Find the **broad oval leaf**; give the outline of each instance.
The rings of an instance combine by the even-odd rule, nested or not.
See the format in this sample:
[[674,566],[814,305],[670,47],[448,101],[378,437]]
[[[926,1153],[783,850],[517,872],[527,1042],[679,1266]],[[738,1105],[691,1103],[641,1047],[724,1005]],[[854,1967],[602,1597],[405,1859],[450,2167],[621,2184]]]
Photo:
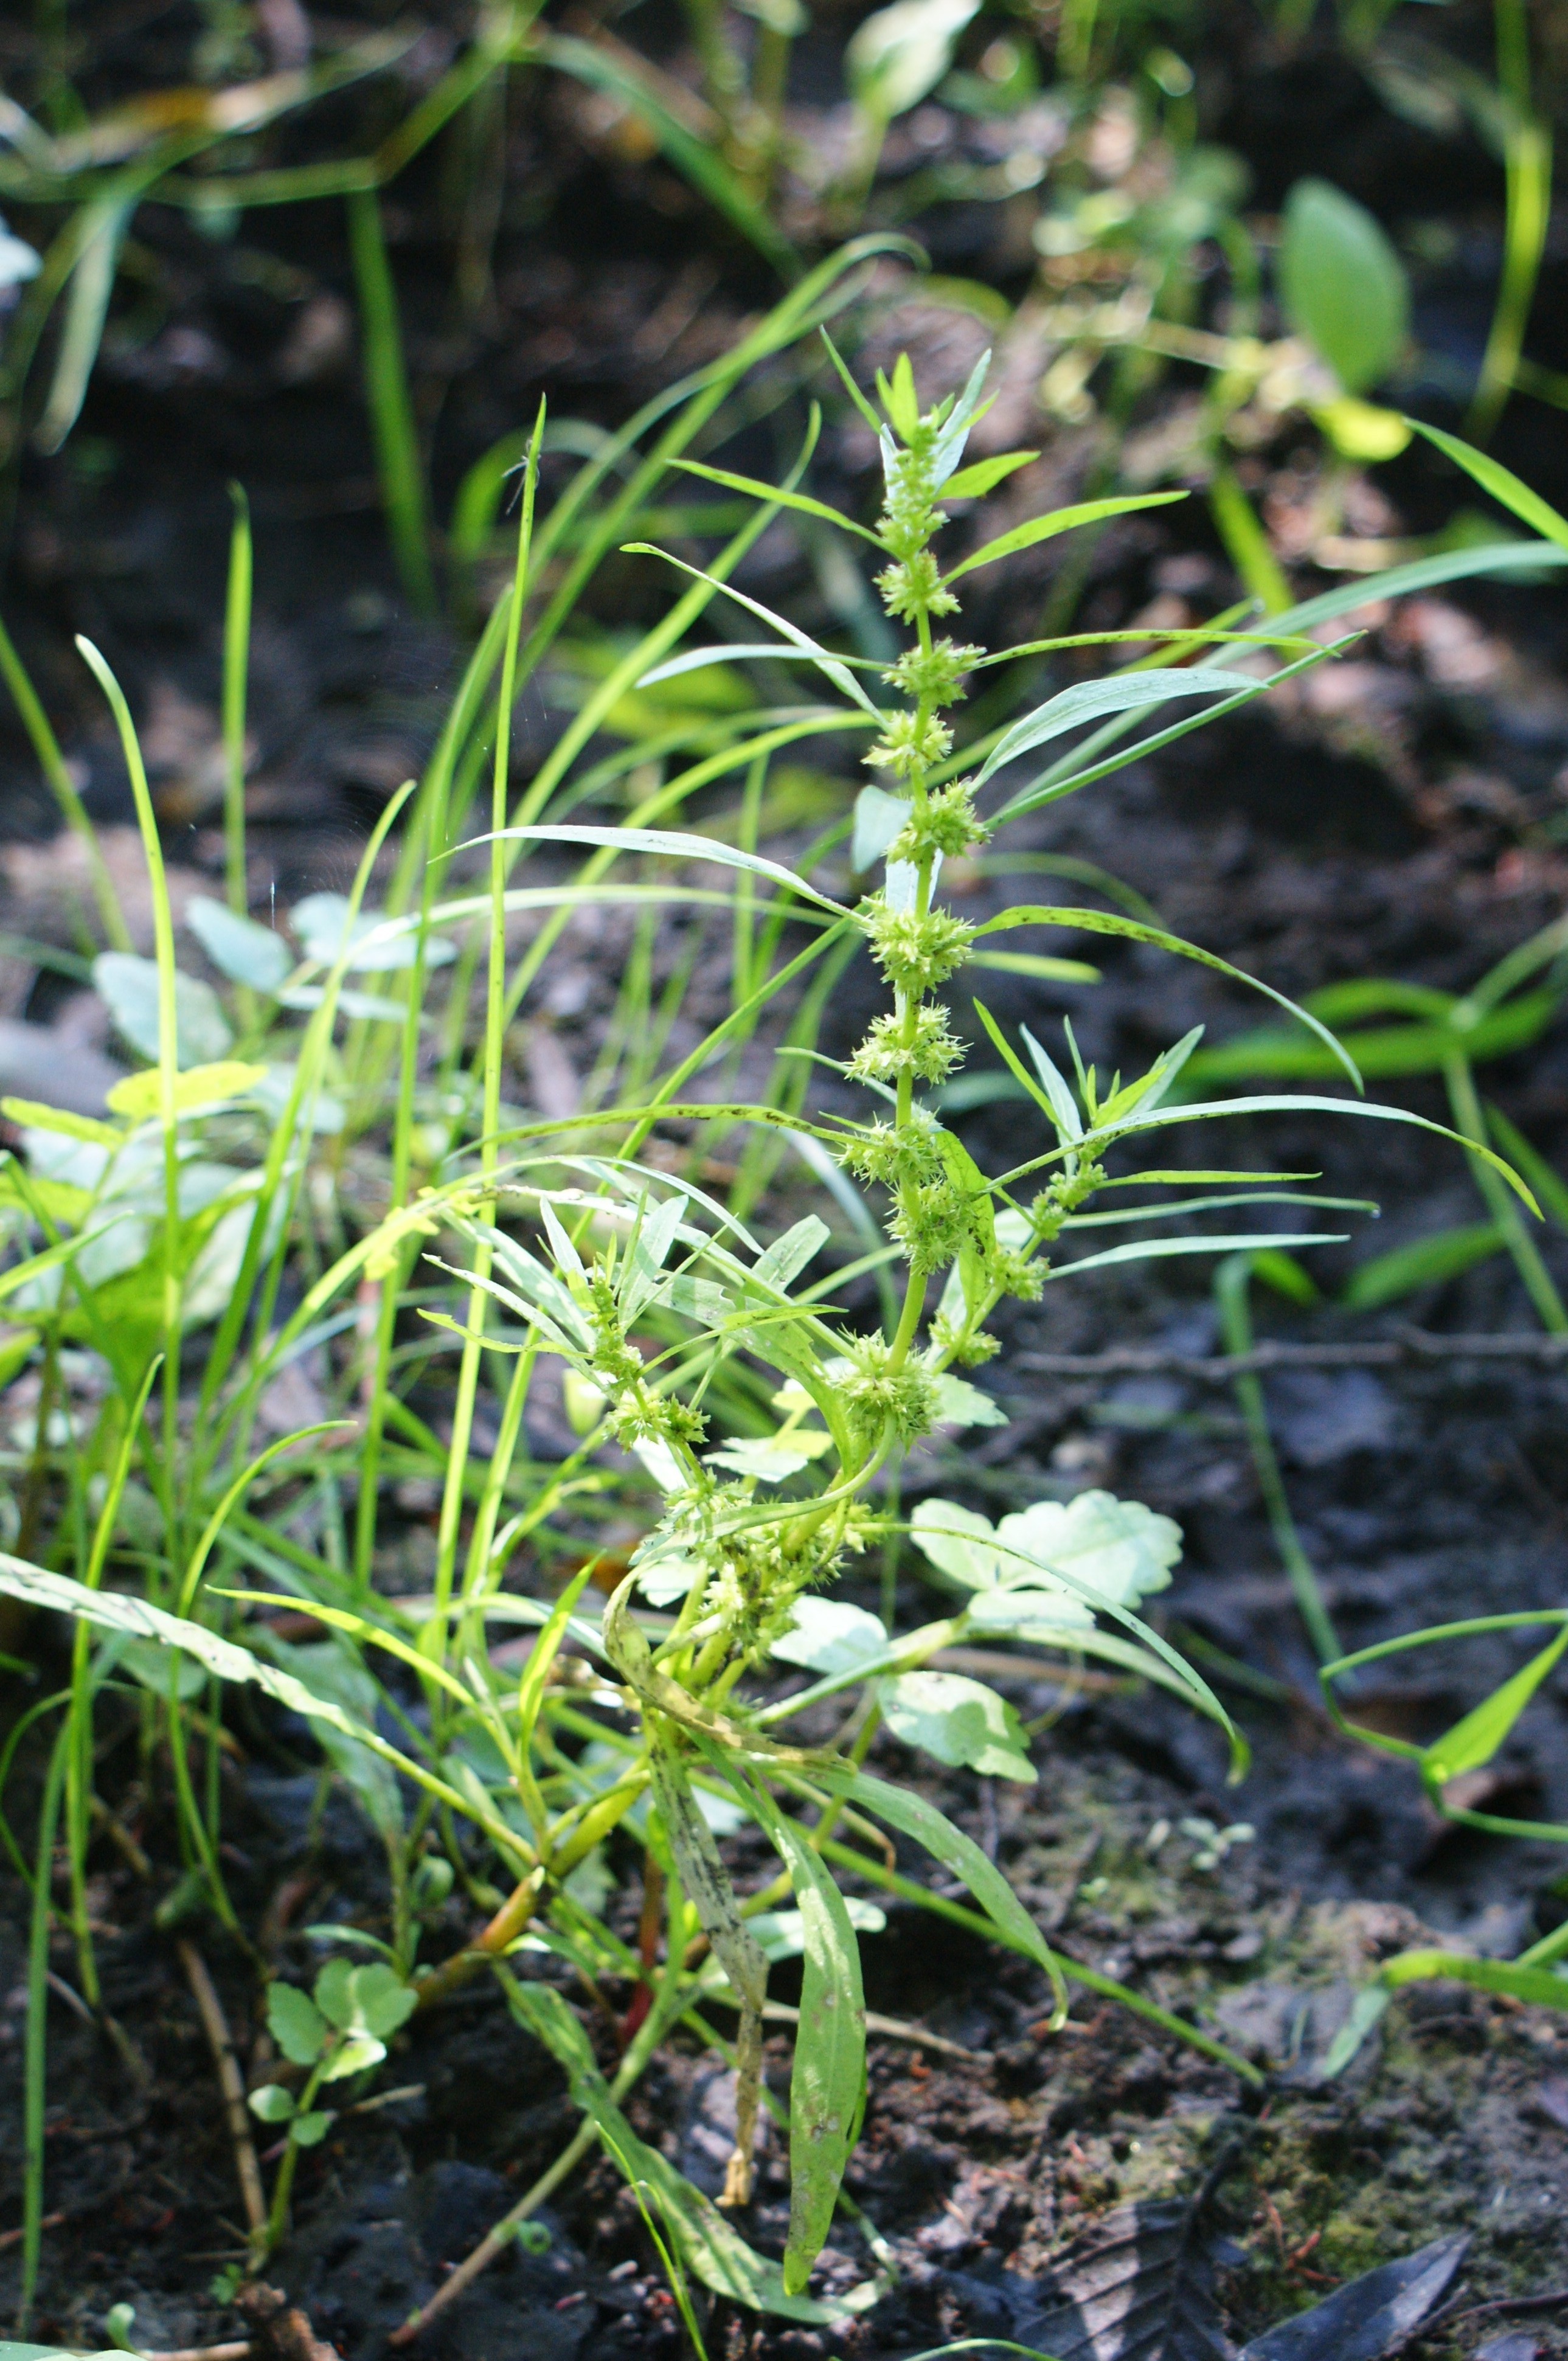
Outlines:
[[[93,961],[93,982],[121,1037],[144,1057],[156,1063],[159,1056],[159,973],[156,961],[129,953],[105,952]],[[232,1042],[232,1032],[214,991],[201,980],[177,973],[175,981],[176,1061],[182,1070],[225,1060]]]
[[269,994],[275,993],[296,963],[287,943],[279,934],[208,896],[193,896],[186,905],[183,920],[214,966],[233,982]]
[[[413,922],[389,918],[383,913],[361,909],[356,916],[346,895],[324,892],[309,895],[290,909],[290,922],[307,957],[328,968],[342,961],[349,972],[378,972],[411,969],[417,963],[420,950],[417,927]],[[423,960],[427,968],[449,963],[457,957],[455,945],[440,937],[426,937]]]
[[997,1692],[964,1675],[927,1671],[901,1675],[882,1683],[879,1694],[882,1712],[889,1729],[905,1742],[953,1767],[968,1766],[982,1773],[1033,1784],[1037,1775],[1028,1758],[1016,1712]]
[[1292,326],[1311,343],[1348,394],[1362,393],[1387,374],[1405,342],[1409,328],[1409,293],[1404,268],[1382,228],[1368,212],[1332,183],[1310,176],[1296,182],[1287,200],[1277,268],[1280,294]]

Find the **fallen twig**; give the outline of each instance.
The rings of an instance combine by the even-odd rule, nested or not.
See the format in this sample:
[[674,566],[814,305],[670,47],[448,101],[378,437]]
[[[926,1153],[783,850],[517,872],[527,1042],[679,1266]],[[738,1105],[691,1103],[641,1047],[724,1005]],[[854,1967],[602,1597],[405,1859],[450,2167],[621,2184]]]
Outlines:
[[249,2339],[241,2339],[210,2345],[147,2353],[141,2356],[141,2361],[247,2361],[253,2348]]
[[1408,1327],[1393,1337],[1339,1345],[1266,1342],[1242,1355],[1200,1356],[1151,1347],[1122,1347],[1093,1356],[1022,1352],[1014,1365],[1037,1374],[1084,1379],[1129,1376],[1168,1375],[1203,1383],[1226,1384],[1239,1377],[1290,1369],[1377,1367],[1470,1359],[1532,1361],[1551,1365],[1568,1359],[1568,1335],[1514,1333],[1440,1334]]
[[503,2218],[492,2227],[422,2307],[415,2311],[387,2338],[389,2347],[405,2347],[506,2248],[521,2226],[589,2152],[598,2135],[593,2122],[586,2120],[565,2151]]
[[1516,2314],[1524,2315],[1568,2307],[1568,2288],[1542,2295],[1498,2299],[1465,2307],[1462,2295],[1431,2315],[1387,2349],[1385,2361],[1394,2361],[1436,2333],[1465,2323],[1497,2315]]
[[[0,2252],[21,2241],[26,2234],[25,2226],[17,2226],[0,2234]],[[43,2217],[38,2225],[41,2232],[58,2227],[64,2224],[69,2217],[66,2212],[60,2211]]]
[[219,1997],[201,1954],[188,1938],[181,1938],[178,1947],[206,2032],[222,2091],[248,2230],[254,2246],[265,2238],[268,2212],[259,2165],[251,2134],[244,2081]]

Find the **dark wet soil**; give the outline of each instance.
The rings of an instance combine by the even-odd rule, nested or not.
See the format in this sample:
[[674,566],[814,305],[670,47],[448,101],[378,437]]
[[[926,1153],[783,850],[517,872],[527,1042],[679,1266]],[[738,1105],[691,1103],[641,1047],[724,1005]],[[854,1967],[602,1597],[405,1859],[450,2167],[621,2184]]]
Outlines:
[[[987,1378],[1011,1425],[926,1455],[912,1478],[991,1511],[1102,1484],[1179,1519],[1187,1553],[1160,1620],[1267,1675],[1283,1697],[1226,1692],[1255,1748],[1249,1777],[1229,1788],[1216,1734],[1161,1697],[1020,1687],[1040,1777],[1029,1791],[954,1775],[932,1792],[991,1850],[1065,1953],[1203,2023],[1268,2069],[1265,2095],[1084,1991],[1057,2038],[1036,1971],[896,1900],[865,1947],[869,2005],[936,2040],[874,2039],[866,2134],[848,2185],[898,2265],[897,2291],[837,2340],[717,2306],[706,2330],[715,2361],[801,2361],[832,2348],[876,2361],[964,2335],[1036,2336],[1058,2278],[1137,2206],[1152,2286],[1178,2221],[1183,2251],[1168,2352],[1222,2351],[1374,2263],[1462,2228],[1469,2304],[1568,2286],[1568,2018],[1436,1985],[1398,2006],[1343,2081],[1312,2079],[1356,1983],[1427,1928],[1487,1955],[1510,1956],[1568,1911],[1562,1846],[1471,1836],[1439,1822],[1403,1767],[1345,1744],[1324,1720],[1230,1390],[1177,1376],[1069,1378],[1032,1364],[1137,1343],[1192,1358],[1218,1350],[1216,1322],[1194,1265],[1102,1273],[1015,1312]],[[221,247],[152,213],[167,312],[148,334],[123,326],[65,453],[24,464],[6,609],[99,820],[128,818],[123,774],[69,647],[86,630],[124,673],[145,725],[170,854],[192,885],[220,862],[213,755],[228,478],[247,483],[258,530],[251,880],[258,901],[343,883],[375,811],[429,748],[458,653],[455,636],[405,610],[388,566],[358,401],[339,223],[326,212],[271,216]],[[1146,895],[1169,926],[1290,993],[1366,973],[1461,990],[1562,908],[1568,880],[1568,598],[1538,587],[1441,592],[1369,621],[1363,647],[1283,712],[1205,733],[1015,832],[1009,843],[1096,862]],[[389,215],[443,514],[463,467],[549,390],[555,412],[610,421],[719,348],[768,291],[660,173],[587,152],[576,122],[542,105],[510,130],[510,201],[485,301],[454,319],[439,217],[416,184]],[[1298,1525],[1347,1648],[1444,1619],[1562,1603],[1568,1576],[1568,1367],[1460,1360],[1269,1378],[1266,1391]],[[61,2002],[51,2010],[45,2267],[36,2334],[91,2344],[111,2302],[134,2301],[137,2343],[176,2348],[236,2332],[208,2284],[237,2248],[238,2198],[210,2057],[173,1938],[152,1916],[165,1893],[103,1848],[92,1893],[106,1997],[146,2070],[137,2075]],[[560,2076],[481,1984],[400,2038],[383,2081],[410,2094],[344,2122],[301,2169],[295,2235],[273,2274],[348,2361],[363,2361],[561,2148],[576,2125]],[[1259,62],[1217,10],[1206,130],[1247,154],[1265,206],[1302,170],[1325,168],[1387,216],[1441,215],[1456,236],[1417,286],[1426,348],[1473,367],[1497,252],[1497,176],[1483,152],[1400,122],[1343,61]],[[515,2247],[418,2349],[449,2361],[584,2361],[679,2352],[680,2323],[633,2201],[602,2161],[561,2192],[543,2255]],[[271,1963],[306,1980],[319,1958],[295,1929],[378,1905],[364,1830],[345,1802],[319,1806],[308,1745],[240,1706],[225,1802],[225,1867]],[[1331,1192],[1380,1201],[1379,1247],[1482,1215],[1463,1164],[1431,1137],[1382,1126],[1279,1120],[1228,1133],[1230,1158],[1321,1172]],[[994,977],[993,1008],[1037,1027],[1070,1012],[1086,1056],[1124,1068],[1200,1021],[1220,1037],[1255,1020],[1242,995],[1201,970],[1096,944],[1104,983],[1069,992]],[[1234,589],[1196,505],[1109,534],[1090,565],[1082,626],[1212,612]],[[73,876],[9,714],[0,715],[0,927],[71,948]],[[1374,1317],[1259,1307],[1263,1332],[1288,1339],[1535,1330],[1513,1267],[1502,1257]],[[631,2103],[635,2127],[710,2187],[724,2147],[724,2079],[676,2041]],[[1507,1635],[1413,1661],[1363,1702],[1396,1735],[1430,1736],[1522,1661]],[[1501,1756],[1485,1808],[1568,1820],[1568,1671],[1556,1674]],[[1568,1169],[1568,1031],[1558,1019],[1533,1046],[1486,1069],[1485,1090],[1561,1170]],[[0,1911],[0,2191],[16,2219],[26,1912],[14,1883]],[[103,1057],[92,1014],[67,976],[0,958],[0,1017],[50,1026],[51,1056]],[[601,1038],[610,980],[569,942],[542,1003],[569,1074]],[[962,207],[927,222],[938,264],[1021,290],[1005,209]],[[1551,499],[1568,496],[1568,443],[1553,412],[1517,401],[1497,448]],[[1431,530],[1454,504],[1453,481],[1419,453],[1378,478],[1400,532]],[[753,556],[752,588],[828,622],[804,545],[778,528]],[[978,636],[1041,606],[1059,559],[1038,553],[972,613]],[[199,1929],[244,2052],[256,2041],[253,1973],[237,1950]],[[155,1862],[175,1858],[161,1798],[132,1796],[135,1745],[123,1743],[115,1792]],[[1062,431],[1030,478],[1034,496],[1070,493],[1093,462],[1091,444]],[[787,2210],[776,2144],[746,2230],[776,2249]],[[1535,349],[1561,368],[1563,258],[1552,247]],[[908,306],[875,334],[928,349],[968,335]],[[856,1038],[873,986],[854,969],[835,1005],[830,1050]],[[861,497],[869,452],[829,432],[828,479]],[[977,1155],[1008,1157],[1017,1108],[967,1118]],[[828,2279],[846,2286],[872,2268],[861,2234],[840,2224]],[[525,711],[524,766],[560,725],[546,689]],[[1331,1291],[1371,1246],[1362,1231],[1313,1263]],[[1528,2321],[1539,2354],[1568,2354],[1568,2307]],[[1424,2349],[1470,2356],[1497,2329],[1490,2313]],[[1441,1119],[1440,1086],[1419,1079],[1381,1093]],[[411,1501],[400,1571],[415,1580],[429,1525]],[[644,589],[613,576],[600,620],[626,620]],[[1300,494],[1285,446],[1264,490],[1283,504]],[[967,915],[1004,887],[955,877]],[[0,2312],[10,2302],[18,2249],[4,2234]],[[613,1911],[636,1916],[631,1856]],[[1568,1288],[1563,1239],[1542,1248]]]

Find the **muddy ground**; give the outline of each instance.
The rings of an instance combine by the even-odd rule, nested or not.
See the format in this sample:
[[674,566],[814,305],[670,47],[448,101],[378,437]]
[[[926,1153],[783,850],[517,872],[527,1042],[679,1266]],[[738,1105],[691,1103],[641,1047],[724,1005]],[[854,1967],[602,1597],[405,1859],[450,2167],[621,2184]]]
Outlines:
[[[1343,2081],[1314,2079],[1352,1989],[1421,1934],[1510,1957],[1568,1911],[1568,1853],[1444,1828],[1402,1768],[1339,1739],[1312,1678],[1229,1389],[1180,1377],[1066,1377],[1034,1365],[1140,1344],[1201,1358],[1217,1349],[1214,1318],[1194,1266],[1096,1277],[1016,1312],[985,1376],[1011,1423],[927,1453],[909,1495],[923,1485],[992,1512],[1091,1484],[1175,1517],[1187,1554],[1159,1616],[1265,1674],[1285,1695],[1226,1692],[1255,1750],[1238,1787],[1213,1731],[1164,1699],[1054,1686],[1016,1692],[1041,1722],[1032,1789],[951,1776],[931,1790],[987,1847],[1069,1958],[1221,2033],[1268,2070],[1262,2093],[1081,1990],[1062,2034],[1047,2033],[1044,1980],[1025,1965],[885,1894],[886,1929],[864,1941],[871,2007],[917,2025],[924,2041],[876,2037],[864,2141],[849,2188],[892,2251],[898,2288],[836,2339],[717,2307],[710,2352],[781,2361],[836,2349],[872,2361],[992,2334],[1066,2351],[1062,2310],[1108,2241],[1165,2342],[1105,2334],[1095,2358],[1221,2355],[1371,2265],[1453,2230],[1471,2233],[1460,2308],[1467,2315],[1418,2349],[1473,2356],[1511,2323],[1477,2306],[1568,2289],[1568,2019],[1434,1985],[1398,2005]],[[227,478],[238,475],[258,528],[252,890],[258,906],[342,884],[376,810],[429,746],[456,657],[397,600],[374,506],[334,222],[275,215],[250,246],[210,247],[172,218],[145,224],[175,291],[167,318],[112,346],[77,436],[58,461],[27,460],[14,522],[8,609],[91,807],[113,828],[129,816],[114,748],[68,650],[84,630],[129,681],[144,723],[171,857],[192,880],[218,873],[213,762]],[[1541,586],[1444,592],[1370,615],[1363,646],[1284,711],[1211,731],[1037,819],[1007,840],[1088,859],[1126,879],[1176,930],[1299,994],[1331,980],[1376,972],[1458,990],[1562,909],[1568,882],[1568,598]],[[1266,1391],[1296,1519],[1347,1646],[1453,1616],[1559,1604],[1568,1577],[1568,1367],[1456,1359],[1267,1380]],[[767,291],[654,169],[607,168],[559,107],[522,117],[514,176],[532,195],[502,225],[490,308],[455,338],[439,298],[437,232],[413,195],[393,225],[442,503],[463,467],[548,389],[557,407],[606,421],[719,348]],[[50,2015],[48,2213],[38,2335],[92,2343],[107,2308],[128,2300],[137,2342],[160,2349],[236,2333],[207,2290],[237,2244],[238,2201],[210,2057],[159,1896],[110,1852],[94,1858],[105,1997],[150,2070],[144,2082],[60,2003]],[[353,2118],[303,2162],[294,2237],[273,2273],[348,2361],[377,2361],[388,2333],[559,2150],[575,2125],[563,2085],[488,1985],[400,2037],[386,2086],[411,2094]],[[1209,135],[1238,147],[1277,203],[1295,172],[1322,166],[1386,214],[1408,204],[1458,234],[1417,287],[1428,352],[1472,359],[1484,332],[1499,218],[1495,174],[1476,152],[1398,121],[1342,60],[1281,68],[1236,42],[1232,19]],[[418,2348],[444,2361],[634,2358],[680,2350],[682,2330],[635,2206],[607,2163],[581,2174],[546,2215],[553,2245],[512,2251]],[[375,1911],[366,1835],[345,1802],[314,1813],[315,1781],[298,1732],[241,1712],[225,1861],[273,1964],[303,1980],[318,1959],[303,1924]],[[1481,1216],[1457,1157],[1430,1137],[1368,1125],[1273,1121],[1229,1135],[1228,1154],[1323,1176],[1384,1206],[1377,1246]],[[1239,994],[1142,950],[1104,954],[1092,991],[1019,985],[989,997],[1037,1027],[1070,1011],[1087,1056],[1124,1066],[1206,1021],[1216,1035],[1254,1020]],[[1211,613],[1234,594],[1199,504],[1108,535],[1092,562],[1080,622]],[[8,716],[0,717],[0,930],[78,950],[69,859]],[[1266,1333],[1314,1339],[1536,1330],[1504,1257],[1374,1317],[1259,1308]],[[0,958],[0,1054],[70,1069],[91,1098],[107,1048],[93,1003],[12,941]],[[593,1057],[613,989],[602,939],[569,944],[547,979],[516,1093],[546,1104]],[[716,2189],[726,2087],[678,2040],[630,2110],[641,2133]],[[1568,1673],[1558,1672],[1505,1753],[1488,1808],[1568,1820]],[[1522,1642],[1420,1661],[1378,1686],[1381,1726],[1423,1737],[1521,1660]],[[1568,1028],[1486,1069],[1487,1095],[1568,1168]],[[14,1883],[0,1914],[1,2191],[16,2203],[25,1918]],[[1020,291],[1005,208],[952,208],[924,224],[941,266]],[[944,386],[972,357],[974,323],[917,304],[890,267],[879,343],[908,341]],[[1379,471],[1381,533],[1431,530],[1456,503],[1453,480],[1420,455]],[[1516,401],[1498,453],[1552,499],[1568,495],[1568,444],[1555,413]],[[748,587],[828,622],[806,551],[782,526],[758,546]],[[1093,436],[1048,430],[1030,497],[1061,499],[1084,479]],[[981,633],[1050,595],[1054,568],[1039,553],[969,619]],[[757,2244],[782,2244],[785,2182],[775,2146],[745,2227]],[[243,2046],[254,2032],[250,1972],[201,1931]],[[853,431],[829,431],[824,481],[863,499],[868,456]],[[851,972],[825,1048],[847,1047],[872,1006],[870,972]],[[1282,446],[1261,489],[1277,523],[1303,494],[1298,453]],[[1541,2356],[1568,2354],[1568,2303],[1511,2324]],[[966,1133],[982,1159],[1007,1154],[1019,1111],[980,1111]],[[417,1500],[388,1582],[411,1583],[431,1527]],[[842,2223],[827,2274],[847,2286],[872,2257]],[[1554,246],[1537,316],[1550,349],[1567,251]],[[521,763],[560,726],[546,696],[522,716]],[[173,1858],[155,1796],[132,1819],[154,1860]],[[1313,1262],[1331,1290],[1370,1247],[1365,1235]],[[1435,1083],[1388,1085],[1382,1094],[1440,1117]],[[602,620],[623,621],[641,593],[620,577],[604,592]],[[561,1444],[543,1401],[530,1439],[543,1459]],[[16,2245],[0,2244],[0,2313],[12,2299]],[[1003,887],[953,880],[967,916]],[[1157,429],[1178,382],[1151,395],[1140,425]],[[612,1911],[638,1910],[634,1857]],[[877,1758],[910,1775],[915,1763],[885,1738]]]

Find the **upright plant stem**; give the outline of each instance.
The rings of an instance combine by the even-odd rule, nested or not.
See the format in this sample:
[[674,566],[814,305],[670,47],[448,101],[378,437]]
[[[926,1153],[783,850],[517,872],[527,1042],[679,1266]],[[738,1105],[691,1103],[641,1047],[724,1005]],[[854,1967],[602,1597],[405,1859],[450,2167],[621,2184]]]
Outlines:
[[116,723],[132,788],[150,885],[158,982],[159,1110],[163,1137],[165,1185],[162,1249],[163,1455],[161,1476],[170,1567],[178,1566],[181,1556],[178,1524],[177,1461],[181,1300],[180,1268],[179,1163],[175,1089],[179,1060],[173,922],[158,824],[135,727],[120,685],[96,646],[79,636],[76,644],[103,689]]
[[[1295,1525],[1273,1441],[1261,1381],[1250,1373],[1234,1379],[1235,1398],[1245,1426],[1254,1466],[1274,1539],[1314,1652],[1321,1664],[1333,1662],[1344,1653],[1323,1599],[1318,1579]],[[1215,1292],[1226,1352],[1234,1356],[1252,1351],[1254,1337],[1248,1297],[1252,1259],[1245,1254],[1228,1257],[1215,1271]]]
[[247,912],[245,791],[248,660],[252,602],[253,554],[248,504],[242,488],[231,486],[235,512],[231,539],[225,615],[222,718],[225,757],[225,862],[226,898],[230,908],[242,917]]
[[373,188],[352,191],[345,200],[364,346],[364,378],[383,502],[394,555],[405,593],[418,611],[433,614],[437,602],[431,560],[426,492],[408,380],[396,291],[388,259],[378,196]]
[[[1568,1311],[1527,1227],[1518,1201],[1490,1164],[1478,1156],[1469,1159],[1475,1181],[1504,1241],[1543,1327],[1551,1334],[1568,1334]],[[1478,1145],[1486,1145],[1486,1127],[1468,1059],[1456,1055],[1444,1060],[1444,1071],[1455,1128]]]
[[115,950],[130,951],[132,939],[92,822],[84,807],[44,709],[4,624],[0,622],[0,676],[4,677],[64,822],[82,846],[93,894],[109,946]]
[[1503,268],[1488,338],[1466,422],[1467,434],[1476,442],[1485,443],[1495,428],[1513,386],[1538,281],[1550,221],[1552,170],[1552,132],[1532,105],[1529,23],[1525,0],[1494,0],[1498,78],[1503,104],[1506,218]]
[[40,2267],[45,2166],[44,2143],[47,2059],[48,1972],[53,1853],[71,1742],[69,1718],[58,1735],[51,1754],[39,1814],[28,1955],[27,2011],[24,2075],[24,2205],[21,2290],[16,2320],[17,2334],[24,2334],[29,2320]]
[[[517,661],[529,569],[535,488],[545,412],[542,401],[525,468],[511,604],[503,657],[492,785],[490,865],[491,897],[484,1040],[481,1171],[488,1191],[494,1191],[506,1028],[506,932],[505,894],[510,848],[503,837],[508,817],[510,719],[516,687]],[[466,1327],[438,1535],[434,1618],[444,1650],[457,1553],[466,1465],[482,1348],[480,1341],[489,1299],[486,1291],[492,1257],[483,1244],[476,1249],[475,1282],[469,1291]],[[486,1219],[494,1219],[494,1195],[488,1193],[484,1207]]]

